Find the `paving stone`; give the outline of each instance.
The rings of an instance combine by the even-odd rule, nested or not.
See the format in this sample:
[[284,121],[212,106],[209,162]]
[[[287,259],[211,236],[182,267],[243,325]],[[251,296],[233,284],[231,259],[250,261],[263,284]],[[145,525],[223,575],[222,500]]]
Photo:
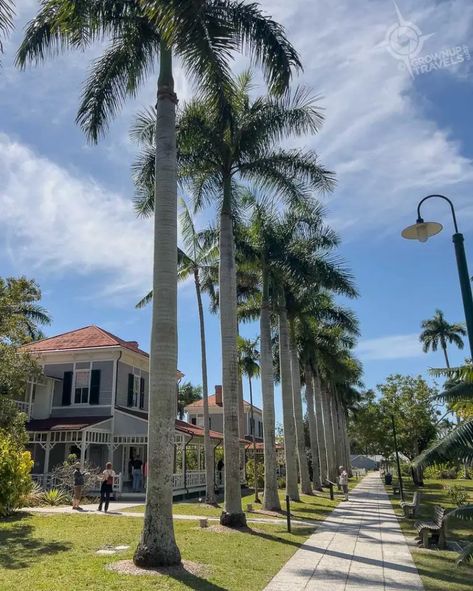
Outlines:
[[422,583],[388,497],[377,473],[372,473],[367,475],[351,493],[350,501],[339,505],[316,532],[305,542],[305,549],[299,549],[267,586],[266,591],[423,591]]

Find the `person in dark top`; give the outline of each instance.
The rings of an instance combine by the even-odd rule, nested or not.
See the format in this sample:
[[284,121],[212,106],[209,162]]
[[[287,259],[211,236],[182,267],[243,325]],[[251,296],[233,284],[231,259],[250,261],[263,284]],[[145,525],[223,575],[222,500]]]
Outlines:
[[133,466],[132,475],[133,478],[132,483],[132,492],[140,492],[142,484],[142,469],[143,463],[138,454],[132,462],[132,468]]
[[97,511],[101,511],[105,502],[104,511],[107,512],[109,507],[110,495],[113,489],[113,480],[116,475],[112,467],[112,463],[108,462],[106,465],[106,469],[103,471],[102,476],[101,492],[100,503]]
[[223,476],[224,462],[222,458],[218,461],[217,465],[218,477],[218,484],[221,485],[223,480]]
[[85,474],[80,471],[80,463],[76,463],[74,468],[73,477],[73,495],[72,510],[79,510],[83,487],[85,483]]

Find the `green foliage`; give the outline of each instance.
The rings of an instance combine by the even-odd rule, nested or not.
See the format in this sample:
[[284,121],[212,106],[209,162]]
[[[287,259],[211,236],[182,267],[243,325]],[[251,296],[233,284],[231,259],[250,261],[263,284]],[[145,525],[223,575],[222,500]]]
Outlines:
[[442,349],[444,353],[447,366],[449,365],[447,353],[447,344],[455,344],[459,349],[463,349],[464,344],[461,336],[466,336],[466,331],[464,325],[459,323],[451,324],[447,322],[441,310],[437,309],[432,319],[422,321],[421,326],[423,331],[419,337],[420,342],[422,343],[424,352],[428,352],[429,350],[436,351],[439,345]]
[[[247,484],[253,489],[255,485],[255,477],[254,479],[255,471],[255,464],[253,459],[247,460],[246,466]],[[258,488],[261,489],[264,487],[264,464],[262,461],[256,460],[256,480]]]
[[58,506],[67,504],[71,502],[71,497],[65,490],[58,488],[53,488],[43,492],[41,496],[41,500],[42,504],[49,506]]
[[24,450],[21,444],[13,437],[0,432],[0,517],[7,516],[20,506],[21,500],[31,491],[32,483],[30,472],[33,465],[30,453]]
[[446,485],[444,487],[447,492],[452,503],[459,507],[468,503],[469,498],[469,494],[467,490],[463,487],[459,485]]
[[355,412],[350,422],[350,435],[355,444],[354,448],[359,453],[379,453],[389,458],[395,451],[394,446],[392,424],[392,415],[395,420],[399,450],[411,461],[432,442],[436,435],[436,414],[433,403],[434,398],[438,395],[437,387],[429,386],[421,376],[415,377],[398,375],[390,375],[385,383],[377,386],[379,397],[372,391],[367,392],[359,405],[359,409]]
[[429,466],[424,469],[424,474],[425,478],[430,479],[455,479],[459,477],[460,468],[452,464],[445,463],[443,464]]
[[286,487],[286,479],[283,477],[279,477],[277,480],[278,484],[278,488],[281,489],[285,489]]
[[18,506],[25,507],[35,507],[40,505],[42,501],[42,496],[44,492],[42,486],[37,482],[33,481],[30,489],[27,494],[22,497],[20,501],[20,505]]
[[456,561],[457,566],[458,565],[464,565],[473,562],[473,543],[470,543],[463,549]]
[[192,385],[191,382],[185,382],[179,386],[178,397],[178,415],[180,420],[184,419],[185,407],[187,405],[202,399],[202,387]]

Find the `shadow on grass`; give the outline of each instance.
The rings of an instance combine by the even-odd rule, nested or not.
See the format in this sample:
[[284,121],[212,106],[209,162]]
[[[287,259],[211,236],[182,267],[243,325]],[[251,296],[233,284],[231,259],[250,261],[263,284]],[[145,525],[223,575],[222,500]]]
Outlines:
[[29,567],[33,562],[37,562],[40,555],[52,555],[70,550],[72,546],[71,544],[62,542],[47,541],[41,538],[33,537],[35,528],[28,524],[20,523],[28,514],[19,514],[3,521],[3,523],[11,523],[12,527],[8,529],[4,528],[0,529],[0,568],[10,569],[20,569]]
[[186,570],[183,566],[178,573],[174,574],[170,574],[169,577],[181,583],[183,583],[190,589],[201,591],[229,591],[228,589],[215,584]]

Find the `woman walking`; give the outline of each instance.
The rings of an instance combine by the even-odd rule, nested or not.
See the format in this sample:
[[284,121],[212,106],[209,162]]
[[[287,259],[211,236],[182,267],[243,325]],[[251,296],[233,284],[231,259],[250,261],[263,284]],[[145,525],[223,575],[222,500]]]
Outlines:
[[105,469],[102,474],[102,480],[100,502],[98,509],[100,512],[104,503],[104,511],[107,512],[109,507],[110,495],[113,489],[113,480],[116,475],[112,467],[112,463],[108,462]]
[[73,495],[72,510],[80,510],[80,503],[82,496],[82,492],[85,481],[84,476],[86,475],[80,471],[80,463],[77,463],[74,468],[73,477]]

